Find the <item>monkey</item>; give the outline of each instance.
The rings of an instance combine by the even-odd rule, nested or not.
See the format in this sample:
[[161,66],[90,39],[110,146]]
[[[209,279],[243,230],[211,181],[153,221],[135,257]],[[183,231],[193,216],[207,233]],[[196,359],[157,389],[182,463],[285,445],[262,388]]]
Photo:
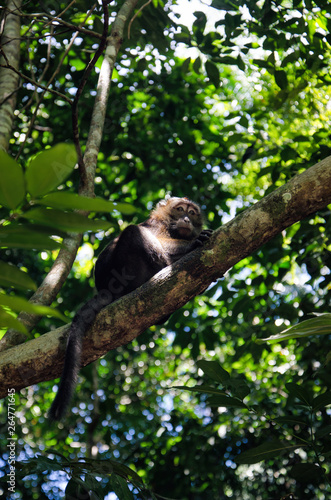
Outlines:
[[[203,228],[203,219],[200,206],[187,198],[171,197],[158,203],[147,220],[137,225],[130,225],[125,228],[122,233],[110,242],[101,253],[96,262],[94,272],[97,294],[80,308],[73,319],[68,336],[63,370],[57,394],[49,411],[49,418],[54,421],[63,419],[73,394],[79,372],[83,338],[87,330],[94,320],[98,312],[107,305],[136,289],[165,267],[177,261],[186,254],[199,247],[210,238],[212,230]],[[164,323],[170,316],[161,318],[159,324]]]

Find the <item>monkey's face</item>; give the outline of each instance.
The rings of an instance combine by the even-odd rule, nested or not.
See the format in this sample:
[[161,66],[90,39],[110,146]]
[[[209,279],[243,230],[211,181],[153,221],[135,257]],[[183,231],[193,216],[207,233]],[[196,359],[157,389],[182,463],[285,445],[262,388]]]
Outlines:
[[190,203],[181,201],[172,205],[169,212],[170,220],[169,230],[171,237],[176,238],[190,240],[195,239],[200,234],[202,227],[202,222],[200,210],[197,206]]

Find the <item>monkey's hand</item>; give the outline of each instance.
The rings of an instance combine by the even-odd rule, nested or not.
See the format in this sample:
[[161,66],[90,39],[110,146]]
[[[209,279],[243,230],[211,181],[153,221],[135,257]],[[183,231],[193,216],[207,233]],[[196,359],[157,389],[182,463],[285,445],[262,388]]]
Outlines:
[[195,248],[196,248],[202,245],[207,241],[208,241],[213,232],[213,230],[211,229],[203,229],[200,234],[195,241]]

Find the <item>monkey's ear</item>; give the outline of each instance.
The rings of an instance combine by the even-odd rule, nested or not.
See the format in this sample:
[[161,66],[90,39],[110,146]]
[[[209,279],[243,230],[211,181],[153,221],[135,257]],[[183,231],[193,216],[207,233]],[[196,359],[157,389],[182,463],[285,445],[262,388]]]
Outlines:
[[161,206],[166,206],[168,201],[169,200],[164,199],[166,200],[162,200],[157,203],[157,208]]

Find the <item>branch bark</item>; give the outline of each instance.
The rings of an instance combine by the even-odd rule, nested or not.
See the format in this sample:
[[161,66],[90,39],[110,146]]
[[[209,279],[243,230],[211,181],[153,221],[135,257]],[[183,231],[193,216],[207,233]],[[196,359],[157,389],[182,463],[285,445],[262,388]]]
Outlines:
[[[107,352],[131,341],[160,318],[173,312],[202,291],[235,264],[252,253],[283,230],[331,203],[331,155],[310,168],[239,215],[227,224],[219,228],[204,247],[189,254],[175,264],[164,269],[141,287],[107,307],[100,312],[85,338],[81,365],[85,366]],[[62,370],[68,326],[64,326],[39,338],[12,348],[3,353],[0,358],[0,397],[6,396],[8,388],[20,389],[29,385],[58,377]]]

